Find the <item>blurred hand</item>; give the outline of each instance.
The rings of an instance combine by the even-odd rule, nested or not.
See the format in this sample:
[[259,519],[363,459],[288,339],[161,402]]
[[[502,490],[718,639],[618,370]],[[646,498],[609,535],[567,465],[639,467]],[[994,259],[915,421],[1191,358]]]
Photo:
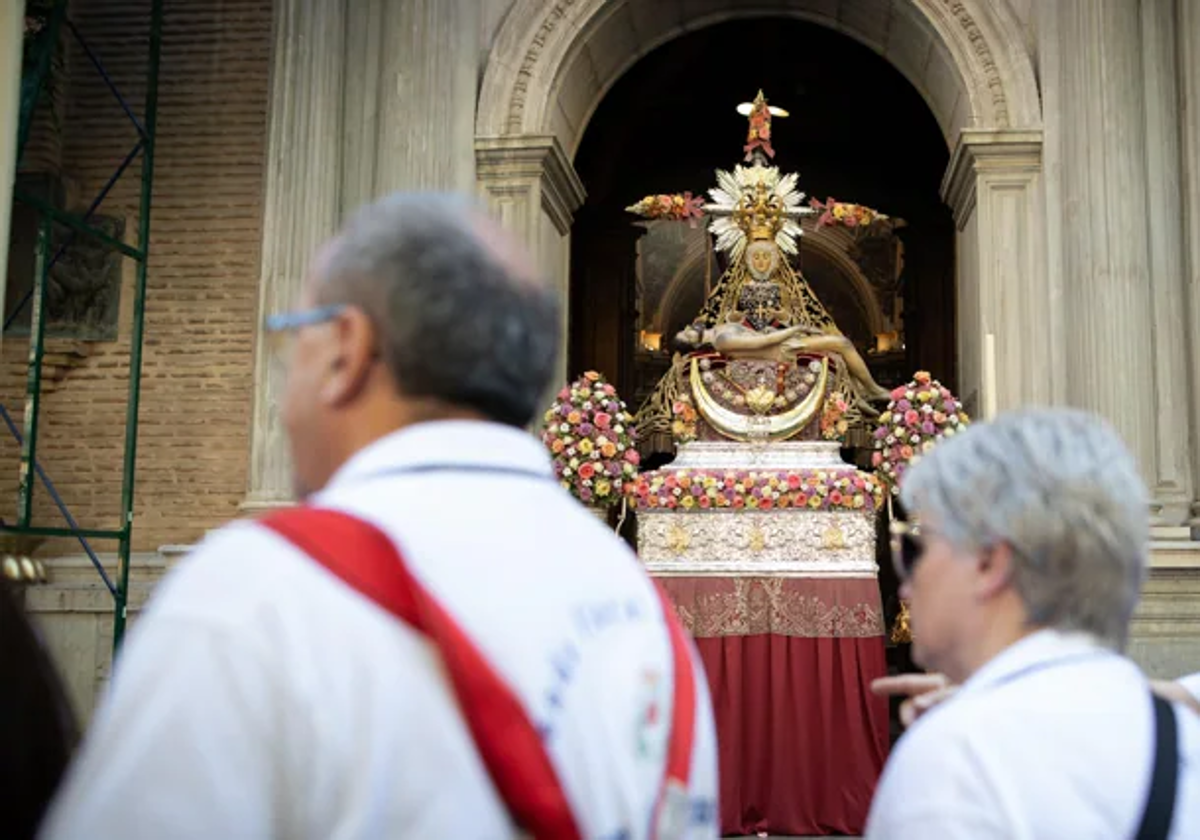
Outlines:
[[1151,689],[1161,697],[1169,701],[1181,703],[1193,711],[1200,713],[1200,704],[1190,691],[1178,682],[1173,681],[1151,680]]
[[902,696],[906,697],[900,708],[900,721],[907,728],[923,713],[953,694],[957,687],[951,684],[945,676],[940,674],[918,674],[914,673],[880,678],[873,681],[870,687],[875,694],[883,696]]

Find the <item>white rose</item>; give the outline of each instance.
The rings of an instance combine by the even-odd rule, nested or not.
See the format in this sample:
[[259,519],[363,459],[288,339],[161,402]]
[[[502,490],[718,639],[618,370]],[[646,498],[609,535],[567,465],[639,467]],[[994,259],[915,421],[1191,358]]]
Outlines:
[[572,473],[572,469],[569,467],[565,467],[562,472],[563,477],[569,477]]
[[614,428],[614,432],[619,435],[624,433],[624,427],[618,424]]
[[570,425],[566,423],[562,423],[559,427],[561,432],[565,433],[570,431]]
[[579,462],[577,458],[571,458],[569,462],[569,468],[578,468]]

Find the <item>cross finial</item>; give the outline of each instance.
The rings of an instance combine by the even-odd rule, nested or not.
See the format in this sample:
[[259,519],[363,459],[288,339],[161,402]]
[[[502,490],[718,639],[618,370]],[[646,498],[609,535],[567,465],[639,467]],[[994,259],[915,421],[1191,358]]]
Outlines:
[[[771,145],[771,116],[788,117],[788,112],[783,109],[769,106],[761,88],[752,103],[743,103],[738,106],[738,112],[749,117],[749,129],[744,149],[746,162],[753,162],[761,153],[772,159],[775,153]],[[766,160],[759,160],[759,164],[765,164]]]

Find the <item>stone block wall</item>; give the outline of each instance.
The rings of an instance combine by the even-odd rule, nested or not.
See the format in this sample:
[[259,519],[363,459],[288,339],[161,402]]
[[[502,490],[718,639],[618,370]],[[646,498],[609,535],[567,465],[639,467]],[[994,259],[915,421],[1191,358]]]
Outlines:
[[[134,550],[151,550],[164,543],[188,543],[235,514],[245,494],[260,259],[271,36],[271,0],[191,0],[166,3],[159,82],[158,136],[153,197],[134,529]],[[135,264],[124,260],[119,338],[108,342],[48,341],[47,351],[81,346],[83,354],[43,396],[38,455],[80,525],[112,529],[118,522]],[[68,82],[60,137],[33,141],[57,152],[70,210],[85,210],[137,138],[123,111],[73,39],[69,39]],[[138,116],[144,111],[149,0],[78,0],[70,5],[72,18]],[[0,349],[0,400],[20,424],[24,397],[26,337],[9,336]],[[133,164],[100,209],[101,214],[124,217],[127,241],[136,245],[140,165]],[[15,517],[18,448],[0,426],[0,517]],[[35,524],[63,524],[41,485],[37,486]],[[44,547],[47,554],[78,553],[78,546],[59,540]],[[42,166],[48,155],[37,155],[29,163]],[[37,132],[52,130],[41,120]]]

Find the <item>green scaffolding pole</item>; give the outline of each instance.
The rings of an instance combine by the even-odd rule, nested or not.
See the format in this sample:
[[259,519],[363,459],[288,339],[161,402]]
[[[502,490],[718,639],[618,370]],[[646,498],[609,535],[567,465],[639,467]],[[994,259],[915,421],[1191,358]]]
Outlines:
[[141,257],[137,265],[131,346],[121,504],[122,534],[119,543],[119,563],[114,615],[114,650],[120,646],[126,626],[138,426],[146,297],[157,106],[157,96],[162,24],[162,0],[153,0],[149,44],[148,77],[144,113],[144,131],[142,152],[141,191],[139,206],[138,245]]
[[[32,306],[23,434],[20,438],[20,472],[17,525],[0,525],[0,532],[35,537],[78,537],[108,584],[107,576],[85,540],[90,539],[116,540],[118,547],[118,566],[115,585],[109,585],[114,597],[114,650],[121,645],[127,622],[132,529],[145,316],[158,89],[163,11],[163,0],[152,0],[144,113],[139,124],[100,62],[66,18],[66,0],[59,0],[51,12],[50,33],[44,40],[48,50],[55,49],[60,24],[65,22],[136,128],[140,139],[130,157],[140,148],[142,160],[138,221],[138,245],[134,248],[111,237],[89,223],[90,216],[125,169],[123,163],[86,215],[67,213],[39,198],[15,191],[14,198],[35,208],[40,214],[33,287],[29,302]],[[115,529],[79,528],[36,459],[46,327],[45,294],[51,268],[61,253],[51,258],[52,231],[56,223],[79,235],[91,237],[136,262],[136,269],[122,473],[120,525]],[[34,487],[40,475],[70,527],[35,526],[32,521]],[[30,131],[37,94],[45,83],[50,61],[45,54],[38,61],[32,101],[21,112],[18,128],[18,144],[22,149]]]

